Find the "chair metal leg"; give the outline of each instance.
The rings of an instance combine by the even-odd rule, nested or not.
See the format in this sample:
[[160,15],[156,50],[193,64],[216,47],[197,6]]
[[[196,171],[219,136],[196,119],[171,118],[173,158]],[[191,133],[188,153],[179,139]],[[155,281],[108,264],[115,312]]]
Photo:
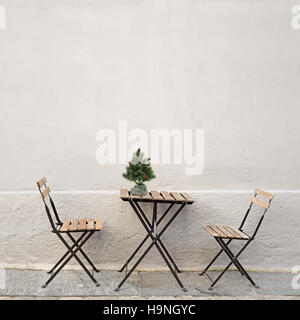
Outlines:
[[[224,250],[223,247],[218,253],[207,266],[200,274],[199,272],[199,276],[201,276],[205,274],[211,266],[217,259]],[[227,245],[233,240],[231,239],[225,244]]]
[[234,259],[234,255],[230,249],[226,245],[222,239],[219,239],[218,241],[220,245],[224,250],[227,255],[233,262],[239,271],[240,271],[241,275],[248,279],[254,287],[257,287],[254,281],[253,280],[243,267],[240,262],[236,259]]
[[231,265],[237,261],[237,259],[240,255],[245,249],[248,246],[252,239],[249,239],[245,245],[244,246],[237,254],[237,255],[232,258],[231,261],[225,268],[218,277],[214,280],[209,289],[209,290],[213,290],[212,289],[215,285],[220,279],[228,269]]
[[224,241],[220,238],[215,238],[218,243],[222,248],[227,256],[228,256],[230,260],[233,260],[233,262],[233,263],[241,274],[243,276],[245,276],[245,272],[243,268],[239,262],[237,261],[239,260],[234,261],[233,259],[234,257],[234,255],[228,247],[228,246],[225,245]]
[[[52,274],[53,272],[60,264],[70,253],[70,251],[67,251],[61,258],[53,267],[50,271],[46,272],[49,274]],[[71,249],[74,249],[76,245],[80,242],[85,235],[87,233],[83,233],[71,247]]]
[[[81,248],[79,248],[80,253],[83,255],[86,260],[90,265],[93,269],[94,271],[98,273],[99,271],[89,258]],[[69,237],[73,242],[74,243],[78,241],[75,241],[75,240],[69,232],[67,234]],[[78,244],[75,245],[78,246]]]
[[[91,279],[96,285],[97,286],[99,286],[99,284],[82,262],[78,257],[76,254],[80,249],[94,233],[95,232],[91,231],[76,249],[73,251],[66,241],[61,235],[60,233],[57,233],[58,236],[67,248],[70,255],[60,266],[52,275],[48,280],[41,288],[45,288],[56,276],[70,260],[71,260],[73,256],[78,262]],[[84,235],[88,233],[89,232],[85,232]]]

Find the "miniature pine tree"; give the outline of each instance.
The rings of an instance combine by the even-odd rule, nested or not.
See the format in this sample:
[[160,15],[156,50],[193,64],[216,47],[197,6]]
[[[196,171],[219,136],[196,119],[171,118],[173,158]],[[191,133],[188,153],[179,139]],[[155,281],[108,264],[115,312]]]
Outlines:
[[151,166],[150,162],[150,158],[145,158],[143,153],[141,152],[139,147],[139,149],[133,154],[132,160],[131,160],[126,168],[126,172],[122,174],[123,177],[130,181],[134,182],[138,185],[143,185],[145,181],[149,181],[155,178],[155,175]]

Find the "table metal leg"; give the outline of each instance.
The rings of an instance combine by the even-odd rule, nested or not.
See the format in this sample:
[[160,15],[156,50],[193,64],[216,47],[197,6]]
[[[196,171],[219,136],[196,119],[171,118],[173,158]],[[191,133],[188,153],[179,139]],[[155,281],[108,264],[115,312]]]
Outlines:
[[[162,248],[177,272],[180,273],[182,273],[181,272],[175,262],[171,255],[164,245],[162,241],[158,238],[157,241]],[[148,225],[150,228],[151,226],[151,225],[145,214],[141,208],[138,203],[135,203],[135,205],[138,210]],[[155,221],[154,219],[153,221]]]
[[[157,235],[157,203],[156,201],[153,205],[153,215],[152,228],[153,234],[156,239]],[[138,203],[135,204],[138,205]]]
[[135,212],[146,230],[148,234],[151,238],[152,242],[145,251],[135,264],[127,274],[115,290],[117,292],[129,277],[150,250],[154,245],[156,246],[159,252],[163,258],[179,285],[183,290],[183,291],[187,291],[184,287],[177,275],[175,271],[166,257],[163,251],[157,242],[169,226],[171,223],[176,217],[178,215],[185,205],[185,203],[182,204],[179,209],[175,212],[173,216],[167,223],[162,230],[157,236],[156,238],[153,236],[152,231],[147,224],[143,219],[142,215],[133,203],[133,201],[129,201],[132,207]]
[[[143,246],[149,238],[150,237],[148,233],[147,235],[136,249],[129,258],[119,271],[120,272],[122,272],[128,265],[134,257]],[[157,226],[162,222],[165,217],[174,205],[174,203],[171,203],[170,205],[160,218],[157,223]],[[178,268],[171,256],[170,255],[170,259],[178,273],[182,272],[178,269]],[[168,254],[167,250],[164,246],[164,250],[166,251],[166,254]]]

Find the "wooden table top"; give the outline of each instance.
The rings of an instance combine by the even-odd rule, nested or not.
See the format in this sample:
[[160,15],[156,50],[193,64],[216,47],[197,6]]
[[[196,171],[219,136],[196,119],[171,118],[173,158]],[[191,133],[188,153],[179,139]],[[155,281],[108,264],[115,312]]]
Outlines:
[[134,201],[149,202],[175,203],[184,203],[191,204],[195,202],[196,202],[189,194],[181,192],[177,192],[157,191],[149,191],[146,195],[142,196],[132,195],[128,189],[121,189],[120,192],[120,198],[125,201],[134,200]]

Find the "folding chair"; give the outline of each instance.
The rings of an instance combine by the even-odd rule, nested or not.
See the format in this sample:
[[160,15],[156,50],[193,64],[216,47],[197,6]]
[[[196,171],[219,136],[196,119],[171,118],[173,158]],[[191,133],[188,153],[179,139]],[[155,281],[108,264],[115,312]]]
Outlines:
[[[100,272],[81,248],[95,232],[102,230],[102,223],[101,219],[78,219],[61,221],[60,219],[53,201],[50,195],[50,188],[46,185],[47,181],[45,177],[37,182],[37,185],[42,197],[45,207],[46,212],[52,228],[52,232],[56,234],[66,247],[67,251],[49,272],[47,273],[52,275],[48,280],[41,288],[45,288],[72,258],[74,257],[91,279],[98,287],[100,285],[83,263],[76,253],[80,252],[92,268],[93,271]],[[64,239],[63,234],[66,234],[68,238],[72,241],[72,245],[69,245],[67,241]],[[71,233],[80,233],[79,239],[75,240]],[[47,203],[49,199],[52,210],[52,214]],[[54,224],[52,216],[53,213],[56,221]]]
[[[206,274],[212,283],[208,290],[212,290],[214,286],[220,279],[232,264],[234,264],[243,277],[249,280],[255,288],[259,288],[252,279],[246,271],[238,260],[238,258],[241,254],[255,237],[261,224],[274,196],[274,195],[270,193],[257,188],[254,190],[254,195],[251,199],[250,205],[245,215],[239,228],[229,226],[225,226],[203,225],[204,229],[213,236],[219,245],[220,245],[221,249],[211,262],[208,265],[203,272],[199,274],[201,276]],[[260,218],[256,227],[253,234],[250,236],[243,231],[243,227],[252,208],[253,204],[257,205],[264,208],[263,214]],[[212,280],[207,273],[208,270],[220,255],[224,251],[231,261],[216,279]],[[241,240],[246,241],[245,245],[240,249],[236,255],[230,250],[228,246],[232,240]],[[268,201],[264,201],[258,198],[258,195],[268,199]],[[227,241],[223,239],[230,239]]]

